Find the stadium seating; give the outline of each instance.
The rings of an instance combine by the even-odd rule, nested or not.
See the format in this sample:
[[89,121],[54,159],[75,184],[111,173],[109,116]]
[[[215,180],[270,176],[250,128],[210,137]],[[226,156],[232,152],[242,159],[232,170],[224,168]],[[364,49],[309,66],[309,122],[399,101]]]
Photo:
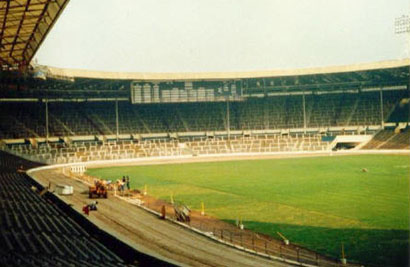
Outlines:
[[403,131],[397,133],[392,129],[386,129],[377,133],[371,141],[365,145],[362,149],[410,149],[410,128],[408,128]]
[[17,173],[16,169],[23,164],[25,168],[37,165],[1,152],[0,157],[0,266],[76,266],[80,265],[89,266],[124,266],[123,260],[113,253],[88,233],[57,206],[52,203],[46,198],[33,190],[33,181],[23,173]]
[[136,140],[110,141],[103,142],[97,141],[62,143],[43,143],[34,148],[31,144],[17,145],[10,145],[9,149],[13,153],[35,161],[51,164],[58,163],[84,162],[92,160],[106,160],[166,156],[195,155],[205,155],[233,153],[287,152],[296,151],[323,151],[328,150],[329,143],[322,141],[322,136],[318,134],[271,134],[273,135],[245,136],[218,137],[183,137],[178,140],[169,138]]
[[[132,105],[127,101],[121,101],[119,105],[119,134],[154,133],[162,133],[202,131],[216,131],[227,130],[227,113],[226,102],[178,103],[148,104]],[[381,121],[379,92],[363,92],[359,94],[334,94],[306,95],[306,117],[307,127],[349,126],[356,125],[380,125]],[[229,106],[229,121],[231,130],[250,130],[303,128],[304,124],[302,104],[302,97],[297,95],[250,98],[246,100],[237,102],[231,102]],[[105,135],[116,134],[115,102],[55,102],[49,103],[49,135],[59,137],[85,135]],[[42,137],[46,136],[45,119],[45,104],[37,102],[13,103],[7,103],[1,102],[0,109],[8,112],[0,112],[0,139]],[[391,116],[401,115],[400,111],[393,112],[408,91],[386,91],[384,95],[383,114],[386,121]]]

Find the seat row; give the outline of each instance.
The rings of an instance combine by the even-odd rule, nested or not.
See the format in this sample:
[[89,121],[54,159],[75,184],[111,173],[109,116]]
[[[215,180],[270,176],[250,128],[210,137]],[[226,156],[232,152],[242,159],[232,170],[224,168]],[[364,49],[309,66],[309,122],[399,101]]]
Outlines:
[[[30,177],[23,173],[12,172],[10,168],[0,168],[0,266],[14,266],[18,265],[27,266],[125,266],[124,261],[91,235],[81,226],[69,216],[57,205],[47,197],[47,194],[41,195]],[[0,151],[0,166],[5,166],[4,161],[10,162],[15,157]],[[25,164],[25,160],[18,163]]]
[[[251,98],[238,102],[233,102],[227,107],[226,103],[220,102],[192,103],[172,103],[135,105],[125,101],[120,102],[118,106],[118,127],[120,134],[181,132],[204,131],[219,131],[227,129],[229,115],[229,129],[235,130],[278,129],[303,128],[305,117],[307,127],[321,127],[359,125],[373,125],[380,124],[381,118],[381,110],[383,110],[383,116],[386,120],[402,98],[408,97],[406,90],[385,92],[383,102],[383,109],[381,109],[379,92],[365,92],[358,94],[340,94],[306,95],[305,100],[305,111],[303,106],[302,96],[275,96],[260,98]],[[116,111],[114,102],[103,102],[71,103],[48,103],[48,123],[50,136],[109,135],[116,133],[117,127]],[[46,136],[45,103],[27,103],[0,103],[0,109],[9,111],[0,115],[0,139],[42,137]]]

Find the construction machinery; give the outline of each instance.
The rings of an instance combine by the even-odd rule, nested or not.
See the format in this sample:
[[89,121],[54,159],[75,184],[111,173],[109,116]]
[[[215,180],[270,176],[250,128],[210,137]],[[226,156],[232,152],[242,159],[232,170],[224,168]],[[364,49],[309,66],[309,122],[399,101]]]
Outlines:
[[108,190],[107,185],[105,180],[95,180],[94,183],[94,185],[89,187],[89,198],[91,199],[95,196],[99,198],[101,197],[106,198],[108,197]]
[[190,210],[187,206],[183,205],[177,206],[179,205],[174,205],[175,216],[176,216],[177,221],[184,222],[190,222]]

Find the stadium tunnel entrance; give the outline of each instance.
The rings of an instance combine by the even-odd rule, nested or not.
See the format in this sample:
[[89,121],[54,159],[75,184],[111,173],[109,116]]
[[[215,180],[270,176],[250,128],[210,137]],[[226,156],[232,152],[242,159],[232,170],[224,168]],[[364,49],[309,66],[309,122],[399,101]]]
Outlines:
[[339,135],[334,138],[334,139],[330,145],[330,146],[333,151],[342,150],[358,149],[365,145],[366,143],[372,139],[372,135]]
[[359,145],[361,143],[355,142],[349,142],[343,143],[345,142],[339,142],[341,143],[337,143],[332,149],[333,151],[342,150],[347,150],[352,149]]

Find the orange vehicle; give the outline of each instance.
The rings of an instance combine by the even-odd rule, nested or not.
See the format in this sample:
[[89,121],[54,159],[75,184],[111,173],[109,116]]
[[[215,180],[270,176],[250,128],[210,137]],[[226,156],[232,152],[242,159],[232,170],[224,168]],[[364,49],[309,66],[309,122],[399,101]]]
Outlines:
[[105,182],[106,181],[97,180],[94,182],[94,186],[90,186],[89,189],[89,198],[91,198],[91,199],[95,196],[99,198],[102,197],[106,198],[108,197],[108,193],[107,186]]

